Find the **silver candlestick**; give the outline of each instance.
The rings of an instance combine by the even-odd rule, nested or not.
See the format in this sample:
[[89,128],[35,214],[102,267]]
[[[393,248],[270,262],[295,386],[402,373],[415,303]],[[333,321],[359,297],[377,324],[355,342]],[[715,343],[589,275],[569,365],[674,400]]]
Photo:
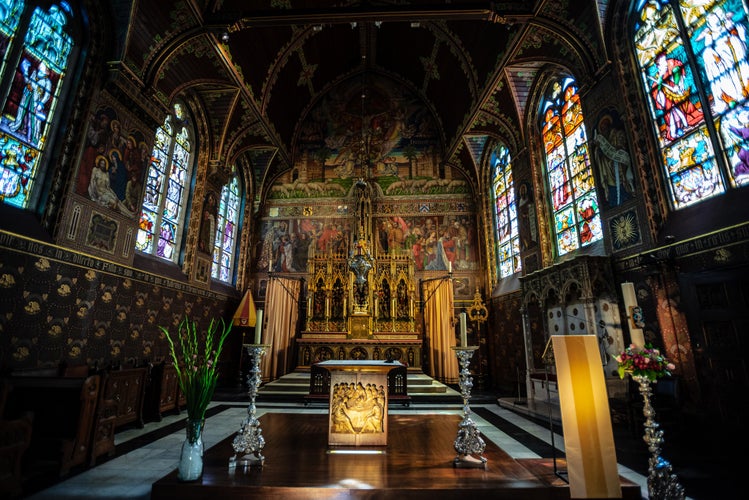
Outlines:
[[671,464],[660,456],[661,445],[663,441],[663,430],[659,430],[659,424],[654,420],[655,411],[651,404],[651,398],[652,392],[651,381],[647,376],[633,375],[633,380],[637,383],[644,402],[643,413],[646,419],[644,424],[645,432],[643,439],[647,444],[651,455],[649,462],[647,483],[649,498],[654,499],[683,500],[685,496],[685,492],[676,475],[672,473]]
[[[270,344],[244,344],[252,362],[252,369],[248,379],[250,402],[247,416],[243,422],[232,444],[236,454],[229,461],[229,468],[232,469],[238,466],[246,467],[255,465],[263,467],[265,458],[261,453],[265,443],[259,421],[256,415],[256,407],[255,402],[258,390],[262,380],[260,362]],[[238,458],[240,454],[244,455]]]
[[473,381],[468,368],[472,357],[478,346],[469,346],[467,347],[451,347],[455,351],[460,364],[459,383],[463,400],[463,408],[464,416],[459,425],[458,433],[454,445],[457,455],[453,462],[454,467],[467,468],[485,468],[487,459],[481,455],[486,446],[475,423],[470,417],[471,413],[469,403]]

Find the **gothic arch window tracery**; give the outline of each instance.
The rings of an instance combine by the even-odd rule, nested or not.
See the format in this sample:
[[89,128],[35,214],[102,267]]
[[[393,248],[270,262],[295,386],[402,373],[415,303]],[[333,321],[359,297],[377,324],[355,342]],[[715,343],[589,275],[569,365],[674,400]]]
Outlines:
[[521,271],[520,248],[517,205],[515,195],[511,158],[508,148],[503,144],[499,142],[492,151],[490,157],[492,176],[492,191],[494,226],[497,249],[497,266],[500,278],[504,278]]
[[180,254],[189,186],[193,170],[193,141],[194,133],[185,107],[179,102],[174,104],[172,111],[165,119],[164,123],[157,129],[148,172],[136,244],[137,250],[177,263]]
[[545,163],[545,172],[552,217],[551,223],[557,256],[562,256],[587,246],[602,239],[603,235],[597,195],[589,157],[589,147],[577,85],[574,79],[568,76],[562,76],[551,82],[541,103],[541,121]]
[[668,184],[671,203],[675,209],[687,207],[749,183],[749,58],[747,52],[748,9],[742,0],[702,1],[638,0],[634,12],[633,34],[634,50],[642,77],[642,88],[647,100],[661,155],[661,165]]
[[55,121],[57,106],[64,85],[76,43],[71,35],[74,15],[68,1],[56,2],[48,6],[37,6],[31,2],[17,1],[0,2],[0,78],[3,99],[2,114],[0,118],[0,155],[3,160],[0,166],[0,201],[24,209],[32,207],[39,195],[38,179],[42,178],[45,151],[49,150],[50,134]]
[[235,174],[229,182],[223,186],[217,214],[217,223],[213,253],[212,278],[231,284],[234,274],[235,262],[238,254],[237,239],[239,224],[239,215],[241,207],[240,196],[240,188],[238,176]]

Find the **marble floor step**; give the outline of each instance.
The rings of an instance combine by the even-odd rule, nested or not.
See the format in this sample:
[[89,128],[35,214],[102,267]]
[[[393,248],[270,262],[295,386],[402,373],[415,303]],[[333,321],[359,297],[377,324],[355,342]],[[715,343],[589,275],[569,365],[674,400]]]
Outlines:
[[[310,373],[305,371],[295,371],[263,385],[258,391],[259,395],[269,395],[273,394],[282,395],[307,395],[309,392],[309,379]],[[446,385],[437,381],[425,374],[421,373],[408,373],[407,377],[408,389],[408,394],[413,397],[421,395],[428,396],[460,397],[459,393]]]

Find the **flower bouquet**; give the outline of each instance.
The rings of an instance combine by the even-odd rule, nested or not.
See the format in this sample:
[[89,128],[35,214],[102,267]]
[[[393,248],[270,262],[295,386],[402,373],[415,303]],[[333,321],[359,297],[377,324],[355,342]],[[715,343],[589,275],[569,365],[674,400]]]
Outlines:
[[169,345],[177,374],[179,386],[187,401],[187,411],[189,420],[203,421],[207,407],[213,396],[218,378],[217,365],[224,343],[231,330],[231,323],[227,326],[222,318],[218,321],[212,319],[206,333],[198,335],[197,324],[186,317],[179,324],[176,338],[172,337],[167,329],[162,326],[158,327],[164,332]]
[[634,344],[630,344],[625,351],[615,358],[618,363],[618,373],[620,378],[624,378],[626,373],[634,377],[645,377],[651,381],[655,381],[659,378],[670,375],[675,366],[671,363],[661,354],[659,350],[654,348],[649,344],[644,347],[639,347]]

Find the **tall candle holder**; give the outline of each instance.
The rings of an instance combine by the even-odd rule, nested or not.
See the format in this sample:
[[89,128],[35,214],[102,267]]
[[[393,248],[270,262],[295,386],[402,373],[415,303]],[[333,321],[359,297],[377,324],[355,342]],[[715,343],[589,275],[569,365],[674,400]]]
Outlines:
[[661,447],[664,440],[663,435],[663,430],[659,429],[659,425],[655,420],[655,411],[651,403],[652,388],[651,381],[648,377],[640,375],[633,375],[632,379],[638,384],[639,391],[643,398],[643,413],[646,419],[644,424],[645,432],[643,439],[646,443],[651,454],[649,459],[648,476],[647,482],[649,498],[660,499],[682,500],[686,497],[683,487],[679,482],[677,476],[673,473],[671,464],[660,455]]
[[[250,403],[248,407],[248,413],[232,443],[235,453],[229,460],[229,468],[232,469],[238,466],[247,467],[252,465],[263,467],[265,458],[261,453],[265,443],[259,421],[256,415],[256,407],[255,403],[258,390],[262,380],[260,362],[270,344],[244,344],[252,361],[252,369],[248,377]],[[244,456],[238,457],[241,453]]]
[[464,416],[459,425],[457,436],[454,445],[457,455],[453,461],[454,467],[463,468],[485,468],[487,459],[481,455],[486,446],[475,423],[471,418],[469,403],[473,381],[468,368],[472,357],[478,346],[452,347],[456,354],[460,365],[459,384],[463,401],[463,408]]

